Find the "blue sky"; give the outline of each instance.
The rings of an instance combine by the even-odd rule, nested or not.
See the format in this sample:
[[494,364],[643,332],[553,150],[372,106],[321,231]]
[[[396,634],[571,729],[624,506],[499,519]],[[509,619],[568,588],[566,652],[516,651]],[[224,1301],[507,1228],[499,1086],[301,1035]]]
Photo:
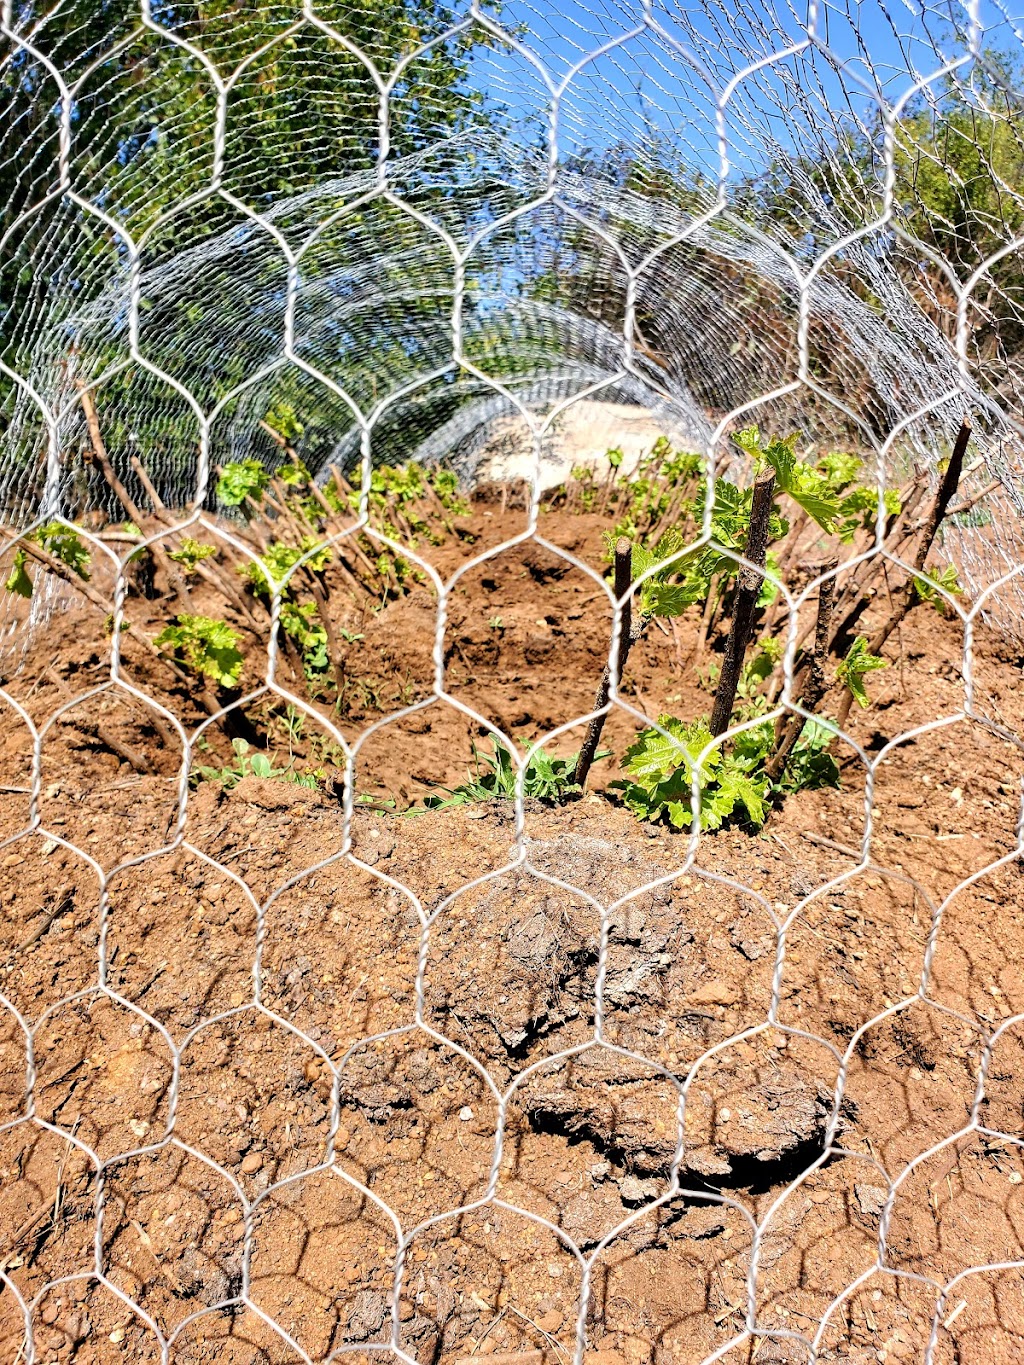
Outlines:
[[[805,12],[778,0],[706,0],[685,5],[661,0],[653,11],[666,30],[690,50],[707,74],[703,77],[684,56],[649,31],[587,65],[572,81],[561,106],[560,145],[563,155],[587,146],[599,149],[621,140],[634,145],[653,134],[667,142],[684,162],[713,173],[718,163],[714,92],[750,63],[804,38]],[[802,123],[824,128],[860,118],[871,122],[875,107],[865,87],[879,86],[890,101],[900,97],[920,76],[935,73],[950,54],[960,55],[953,23],[966,24],[966,11],[959,4],[853,1],[821,5],[817,31],[841,67],[837,70],[822,53],[788,60],[789,85],[775,66],[745,80],[728,103],[727,122],[730,164],[738,176],[754,170],[770,137],[786,145],[803,142]],[[636,25],[640,0],[535,0],[506,0],[500,17],[544,63],[557,83],[586,54]],[[515,121],[542,123],[550,98],[538,73],[517,54],[495,49],[477,53],[474,80],[491,98],[506,106]],[[980,13],[988,47],[1020,53],[1023,24],[987,0]]]

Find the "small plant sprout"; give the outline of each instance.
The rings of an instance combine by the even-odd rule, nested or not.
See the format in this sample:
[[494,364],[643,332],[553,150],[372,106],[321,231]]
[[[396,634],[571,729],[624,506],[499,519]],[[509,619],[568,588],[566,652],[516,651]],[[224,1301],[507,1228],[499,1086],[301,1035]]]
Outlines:
[[[58,521],[51,521],[31,532],[26,538],[36,544],[86,582],[90,581],[90,552],[86,544],[74,529]],[[13,557],[11,571],[5,583],[6,591],[31,599],[34,584],[26,569],[26,549],[18,547]]]
[[250,457],[242,461],[232,462],[224,466],[216,487],[217,496],[224,505],[230,507],[240,506],[248,497],[255,502],[259,502],[270,481],[269,471],[258,461]]
[[864,681],[867,674],[888,667],[888,661],[881,657],[868,652],[868,642],[864,636],[857,636],[851,645],[846,656],[838,665],[836,671],[837,679],[842,682],[860,707],[867,708],[871,703]]
[[501,631],[506,627],[501,616],[496,615],[490,618],[488,622],[488,625],[491,630]]
[[188,667],[199,674],[209,677],[222,687],[233,688],[237,686],[243,669],[243,657],[238,648],[240,637],[226,622],[199,615],[181,614],[176,619],[175,624],[167,626],[153,641],[158,648],[169,648],[181,657]]
[[963,589],[954,566],[949,565],[940,570],[927,571],[913,580],[917,596],[923,602],[931,603],[941,614],[945,614],[949,604],[943,592],[953,597],[963,595]]
[[185,573],[190,575],[195,573],[199,564],[217,553],[217,546],[197,541],[190,537],[183,537],[179,549],[169,552],[168,558],[181,565]]
[[[454,788],[440,788],[447,794],[443,797],[432,793],[424,798],[424,808],[430,810],[446,809],[455,806],[496,799],[513,800],[517,793],[519,770],[512,754],[497,736],[492,733],[490,737],[491,753],[485,753],[474,743],[472,747],[475,771],[466,782]],[[565,759],[551,756],[542,749],[536,749],[526,765],[523,787],[525,797],[551,802],[561,802],[581,790],[573,776],[578,756],[574,754]],[[596,757],[606,757],[609,753],[603,752]]]
[[231,789],[247,776],[281,781],[316,790],[323,775],[319,772],[297,772],[291,766],[275,767],[272,758],[262,751],[254,750],[244,739],[236,738],[231,742],[235,757],[234,763],[218,768],[211,766],[201,766],[194,771],[193,780],[217,781],[227,790]]

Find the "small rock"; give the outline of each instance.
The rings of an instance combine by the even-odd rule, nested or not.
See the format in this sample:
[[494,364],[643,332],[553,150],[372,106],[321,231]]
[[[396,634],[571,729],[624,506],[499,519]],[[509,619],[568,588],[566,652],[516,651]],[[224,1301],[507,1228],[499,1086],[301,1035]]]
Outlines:
[[387,1315],[388,1307],[386,1297],[381,1293],[369,1290],[361,1290],[356,1294],[349,1319],[347,1336],[353,1341],[366,1341],[381,1328]]
[[861,1212],[867,1217],[876,1218],[880,1217],[888,1198],[888,1190],[884,1187],[861,1183],[855,1183],[854,1192]]
[[718,1005],[727,1006],[736,1003],[738,997],[738,993],[735,987],[725,982],[719,981],[711,981],[702,986],[689,997],[694,1005]]
[[541,1331],[552,1335],[558,1332],[564,1320],[563,1314],[556,1310],[552,1309],[539,1317],[536,1321],[536,1325]]
[[459,1119],[464,1122],[467,1122],[472,1120],[474,1116],[474,1112],[471,1107],[467,1105],[462,1107],[459,1112]]
[[262,1167],[263,1163],[263,1155],[258,1152],[251,1152],[244,1157],[241,1166],[241,1170],[243,1174],[250,1175],[257,1173]]
[[628,1205],[640,1205],[651,1201],[657,1198],[660,1191],[660,1182],[655,1179],[641,1179],[633,1175],[627,1175],[618,1181],[619,1192],[623,1202]]

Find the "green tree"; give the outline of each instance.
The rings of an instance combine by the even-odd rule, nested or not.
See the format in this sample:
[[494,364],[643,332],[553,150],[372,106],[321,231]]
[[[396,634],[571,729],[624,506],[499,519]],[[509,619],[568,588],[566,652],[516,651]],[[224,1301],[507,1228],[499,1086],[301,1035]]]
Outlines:
[[[154,29],[142,29],[138,0],[15,0],[14,26],[37,54],[9,40],[0,71],[0,111],[6,131],[0,163],[0,359],[24,374],[38,352],[41,327],[57,334],[62,318],[81,315],[126,275],[126,245],[115,229],[56,190],[61,94],[47,61],[76,89],[71,110],[71,188],[144,243],[142,276],[185,254],[181,286],[142,300],[142,345],[148,357],[180,379],[207,407],[251,373],[251,356],[280,331],[285,265],[266,235],[254,228],[236,253],[202,265],[201,249],[246,223],[224,196],[212,192],[219,94],[206,62],[229,84],[220,187],[258,211],[316,189],[316,219],[282,224],[298,241],[345,202],[330,186],[375,166],[379,151],[379,91],[365,62],[345,44],[360,48],[386,78],[402,58],[435,39],[440,40],[405,67],[391,97],[388,135],[393,158],[422,151],[491,116],[467,76],[472,47],[490,40],[481,28],[444,38],[457,16],[443,0],[378,0],[363,6],[327,0],[316,11],[337,38],[308,23],[295,27],[297,10],[265,0],[154,1]],[[130,453],[155,466],[195,460],[196,429],[186,405],[138,367],[128,364],[109,378],[98,400],[111,459],[131,487]],[[342,276],[383,231],[399,260],[402,241],[418,244],[424,232],[399,212],[370,204],[327,231],[317,249],[304,257],[304,288],[340,293]],[[273,391],[260,391],[251,426],[278,402],[294,406],[307,447],[336,437],[340,405],[291,371]],[[83,343],[76,367],[89,377],[126,361],[122,307],[112,304]],[[398,339],[385,326],[363,368],[407,366],[410,327]],[[424,208],[450,194],[440,163],[401,188]],[[12,385],[0,377],[0,434],[12,408]],[[352,353],[352,339],[340,320],[332,345]],[[406,311],[423,309],[404,283]],[[84,475],[87,496],[98,495],[96,477]],[[276,447],[264,432],[267,457]]]

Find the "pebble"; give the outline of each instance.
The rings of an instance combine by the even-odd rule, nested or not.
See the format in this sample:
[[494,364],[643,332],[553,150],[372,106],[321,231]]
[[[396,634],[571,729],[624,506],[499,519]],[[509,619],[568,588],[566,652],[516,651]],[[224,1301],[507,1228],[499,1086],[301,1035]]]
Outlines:
[[541,1331],[552,1335],[558,1332],[564,1320],[564,1315],[556,1310],[552,1309],[536,1319],[536,1325]]
[[727,1006],[736,1003],[739,994],[733,986],[721,981],[711,981],[700,987],[691,997],[692,1003],[698,1005],[710,1004]]
[[472,1120],[474,1116],[474,1112],[470,1106],[463,1106],[459,1112],[459,1120],[466,1122]]
[[241,1170],[243,1174],[250,1175],[254,1174],[262,1168],[263,1164],[263,1155],[258,1152],[251,1152],[244,1157],[241,1165]]

